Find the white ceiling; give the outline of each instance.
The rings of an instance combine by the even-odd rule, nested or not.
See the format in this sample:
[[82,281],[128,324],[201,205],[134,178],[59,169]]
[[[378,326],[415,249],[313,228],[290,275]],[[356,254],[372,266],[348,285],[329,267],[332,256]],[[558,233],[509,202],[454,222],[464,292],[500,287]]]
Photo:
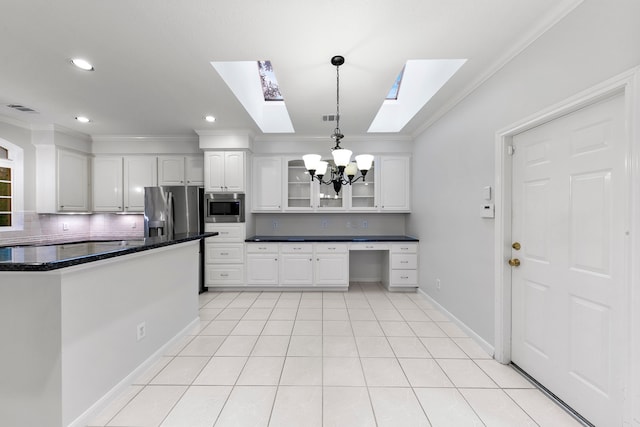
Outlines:
[[[340,68],[341,128],[345,136],[365,134],[403,64],[410,59],[469,59],[464,66],[402,130],[400,135],[413,135],[499,68],[505,62],[577,5],[581,0],[328,0],[323,2],[296,0],[172,0],[1,0],[0,5],[0,115],[31,124],[54,124],[92,135],[193,135],[196,129],[248,129],[260,135],[258,128],[212,66],[210,62],[271,59],[297,135],[324,136],[331,134],[334,124],[321,121],[322,115],[335,113],[335,68],[329,62],[332,55],[345,55],[346,63]],[[94,63],[95,72],[82,72],[68,64],[71,57],[83,57]],[[21,113],[5,107],[12,102],[35,109],[38,113]],[[92,123],[82,125],[73,120],[78,115],[90,116]],[[205,113],[217,116],[213,125],[203,120]]]

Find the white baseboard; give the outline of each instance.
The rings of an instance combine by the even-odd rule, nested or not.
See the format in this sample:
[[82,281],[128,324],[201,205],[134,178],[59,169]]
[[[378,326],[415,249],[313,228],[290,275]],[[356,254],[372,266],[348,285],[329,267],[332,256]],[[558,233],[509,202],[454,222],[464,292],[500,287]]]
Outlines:
[[137,379],[142,374],[164,355],[165,351],[175,344],[197,326],[200,322],[199,316],[154,353],[109,391],[92,405],[81,415],[68,425],[68,427],[83,427],[95,417],[115,398],[119,395]]
[[495,350],[494,346],[489,343],[480,336],[472,329],[442,306],[429,295],[420,288],[418,288],[418,292],[427,298],[431,304],[432,304],[441,312],[460,328],[489,354],[493,357],[495,356]]

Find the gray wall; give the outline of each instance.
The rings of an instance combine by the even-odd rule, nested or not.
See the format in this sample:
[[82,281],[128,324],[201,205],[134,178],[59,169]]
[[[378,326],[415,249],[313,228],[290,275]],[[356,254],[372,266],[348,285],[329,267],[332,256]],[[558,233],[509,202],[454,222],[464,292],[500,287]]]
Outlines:
[[[479,218],[483,187],[494,184],[494,147],[496,131],[640,64],[640,3],[636,0],[587,0],[532,44],[441,119],[415,139],[414,164],[424,165],[413,169],[413,182],[421,182],[420,186],[414,186],[412,214],[407,217],[407,233],[420,237],[420,287],[488,342],[494,344],[494,220]],[[441,289],[436,291],[435,278],[441,279]]]

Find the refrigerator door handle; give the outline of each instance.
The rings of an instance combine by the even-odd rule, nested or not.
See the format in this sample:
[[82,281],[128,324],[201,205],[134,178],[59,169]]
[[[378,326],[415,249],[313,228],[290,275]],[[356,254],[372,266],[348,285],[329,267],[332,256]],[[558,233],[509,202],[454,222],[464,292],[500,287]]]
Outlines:
[[174,237],[175,230],[174,226],[175,210],[174,195],[170,190],[167,194],[167,208],[168,212],[167,219],[167,230],[166,234],[169,239],[173,239]]

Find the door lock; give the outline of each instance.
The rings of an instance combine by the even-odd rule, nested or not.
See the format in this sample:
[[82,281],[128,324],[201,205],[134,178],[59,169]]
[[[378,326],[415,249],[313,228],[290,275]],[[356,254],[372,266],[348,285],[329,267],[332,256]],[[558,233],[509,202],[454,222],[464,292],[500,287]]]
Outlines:
[[515,242],[512,244],[512,248],[517,251],[521,249],[521,244],[519,242]]
[[520,266],[520,260],[516,258],[508,260],[508,263],[510,266],[515,267]]

